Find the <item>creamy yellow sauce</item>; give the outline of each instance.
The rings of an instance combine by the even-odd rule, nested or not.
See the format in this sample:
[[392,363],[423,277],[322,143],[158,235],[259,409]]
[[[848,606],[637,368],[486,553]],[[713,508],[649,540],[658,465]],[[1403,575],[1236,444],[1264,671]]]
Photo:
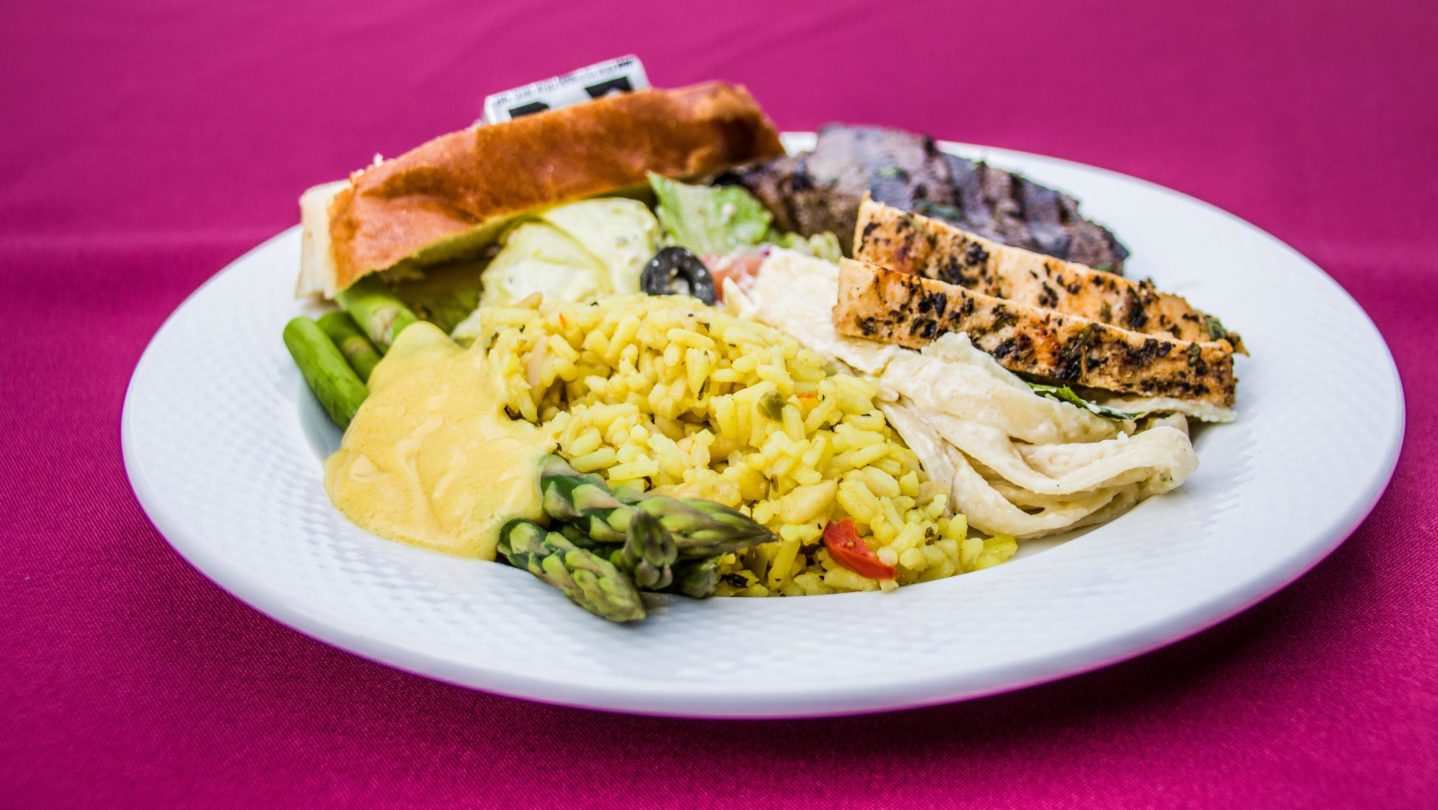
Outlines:
[[434,325],[420,322],[405,329],[369,379],[369,395],[345,433],[340,447],[325,463],[325,487],[334,504],[354,523],[383,537],[460,556],[489,560],[495,557],[499,530],[510,518],[542,516],[536,473],[539,458],[553,448],[555,441],[533,424],[507,417],[483,352],[462,349]]

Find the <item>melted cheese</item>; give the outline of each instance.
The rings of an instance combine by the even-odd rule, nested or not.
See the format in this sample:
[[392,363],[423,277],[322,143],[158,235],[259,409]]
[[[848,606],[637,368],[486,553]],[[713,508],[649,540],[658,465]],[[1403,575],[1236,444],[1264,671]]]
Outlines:
[[404,330],[369,379],[370,394],[345,433],[340,448],[326,461],[325,487],[335,505],[354,523],[383,537],[460,556],[489,560],[495,557],[499,529],[512,517],[539,518],[541,514],[537,477],[538,459],[555,445],[551,438],[529,422],[511,420],[503,411],[493,375],[482,351],[461,349],[435,326],[421,322]]

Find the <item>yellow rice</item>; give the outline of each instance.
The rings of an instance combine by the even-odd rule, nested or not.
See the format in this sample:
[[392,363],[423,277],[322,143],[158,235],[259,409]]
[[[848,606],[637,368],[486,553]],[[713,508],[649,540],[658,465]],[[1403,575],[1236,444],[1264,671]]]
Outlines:
[[936,579],[997,564],[1011,557],[1017,547],[1011,537],[969,537],[964,515],[948,513],[946,486],[930,481],[877,407],[877,384],[841,371],[782,332],[681,296],[655,297],[638,295],[606,299],[597,303],[484,309],[469,336],[487,347],[492,368],[499,369],[506,405],[512,414],[550,428],[558,440],[559,453],[580,471],[598,473],[612,485],[710,499],[739,509],[775,532],[779,540],[724,558],[719,595],[799,595],[888,588],[896,584],[867,579],[831,559],[821,540],[828,522],[850,517],[880,560],[897,568],[897,585]]

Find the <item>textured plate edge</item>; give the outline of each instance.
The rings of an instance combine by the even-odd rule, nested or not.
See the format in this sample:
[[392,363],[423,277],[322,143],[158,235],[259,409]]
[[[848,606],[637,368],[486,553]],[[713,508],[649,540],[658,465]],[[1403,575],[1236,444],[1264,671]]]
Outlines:
[[[773,719],[844,716],[919,708],[1000,694],[1102,669],[1192,637],[1256,605],[1291,584],[1327,558],[1373,511],[1395,472],[1406,430],[1406,407],[1401,378],[1386,340],[1363,308],[1340,284],[1302,253],[1256,225],[1192,195],[1113,170],[1047,155],[941,140],[942,147],[997,158],[1012,156],[1098,173],[1195,204],[1293,255],[1342,296],[1362,317],[1383,351],[1392,388],[1393,411],[1380,475],[1374,477],[1332,530],[1316,535],[1242,590],[1199,604],[1167,623],[1146,627],[1144,631],[1075,648],[1065,656],[970,672],[959,679],[943,677],[892,682],[877,688],[829,691],[815,694],[781,692],[766,696],[697,691],[669,694],[593,688],[562,681],[519,676],[470,664],[464,665],[337,628],[320,616],[292,607],[284,594],[232,569],[226,560],[189,541],[137,467],[131,435],[131,395],[152,355],[155,340],[187,304],[217,280],[224,271],[217,272],[184,299],[156,330],[138,361],[127,387],[121,417],[121,444],[126,472],[138,502],[157,531],[191,566],[245,604],[296,631],[328,645],[390,667],[454,685],[552,705],[648,716],[706,719]],[[225,265],[227,269],[293,234],[296,225],[270,238]],[[802,144],[812,133],[785,133],[791,143]]]

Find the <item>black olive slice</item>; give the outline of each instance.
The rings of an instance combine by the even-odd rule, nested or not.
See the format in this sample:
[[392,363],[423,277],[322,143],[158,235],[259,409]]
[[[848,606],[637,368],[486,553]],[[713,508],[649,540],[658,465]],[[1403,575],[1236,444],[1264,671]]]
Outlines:
[[650,295],[684,294],[692,296],[712,306],[716,300],[716,292],[713,278],[704,263],[693,253],[683,247],[674,246],[661,249],[644,267],[641,277],[641,290]]

